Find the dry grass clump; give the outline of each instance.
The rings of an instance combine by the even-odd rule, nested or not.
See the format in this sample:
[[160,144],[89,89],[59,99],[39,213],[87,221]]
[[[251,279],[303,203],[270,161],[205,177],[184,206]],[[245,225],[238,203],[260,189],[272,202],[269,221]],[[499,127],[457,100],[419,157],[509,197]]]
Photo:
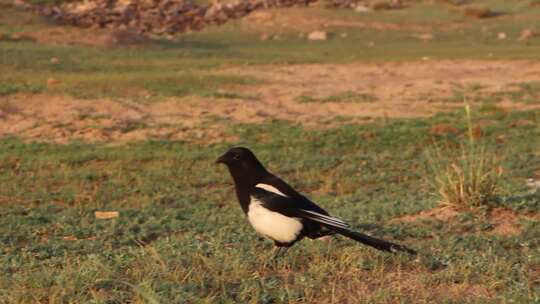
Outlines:
[[478,142],[474,136],[474,129],[471,122],[469,105],[465,107],[468,126],[468,142],[462,143],[458,155],[447,156],[441,148],[435,148],[428,153],[428,161],[434,175],[432,180],[443,203],[449,205],[459,208],[471,208],[485,205],[494,199],[500,191],[499,187],[503,170],[500,165],[500,157],[486,146]]

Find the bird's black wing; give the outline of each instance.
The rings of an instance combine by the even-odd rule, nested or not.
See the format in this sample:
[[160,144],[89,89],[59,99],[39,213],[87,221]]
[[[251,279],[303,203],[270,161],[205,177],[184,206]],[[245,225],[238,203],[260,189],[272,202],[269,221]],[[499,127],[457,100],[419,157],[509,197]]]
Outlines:
[[328,212],[298,192],[284,181],[278,177],[272,174],[269,174],[263,178],[262,185],[267,184],[275,188],[282,194],[294,200],[295,205],[297,205],[306,210],[314,211],[323,215],[328,215]]
[[326,224],[343,228],[348,228],[348,225],[341,219],[329,216],[328,213],[311,201],[306,199],[298,199],[286,196],[280,192],[276,193],[271,191],[273,189],[263,188],[265,185],[259,185],[254,188],[251,195],[261,202],[264,207],[270,210],[284,215],[290,217],[298,217],[314,221],[322,224]]
[[373,247],[379,250],[391,252],[401,251],[415,255],[415,251],[405,246],[372,237],[362,233],[350,230],[348,225],[342,220],[331,216],[326,213],[322,213],[318,212],[321,208],[309,200],[299,200],[274,192],[269,191],[259,186],[253,189],[251,195],[256,199],[267,209],[289,217],[295,217],[300,218],[317,223],[330,230],[355,240],[362,243]]

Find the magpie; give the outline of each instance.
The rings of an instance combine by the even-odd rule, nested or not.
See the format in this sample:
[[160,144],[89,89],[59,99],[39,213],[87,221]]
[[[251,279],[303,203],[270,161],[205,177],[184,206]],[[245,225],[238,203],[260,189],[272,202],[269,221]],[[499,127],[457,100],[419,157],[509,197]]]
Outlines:
[[216,162],[226,165],[233,179],[237,198],[243,211],[252,227],[260,234],[272,240],[277,248],[274,258],[278,256],[283,247],[285,251],[292,245],[306,237],[314,239],[329,235],[339,234],[382,251],[393,252],[401,251],[413,255],[417,253],[408,247],[372,237],[362,233],[351,230],[346,222],[341,219],[332,216],[326,211],[294,189],[284,181],[267,170],[250,150],[244,147],[234,147],[219,157]]

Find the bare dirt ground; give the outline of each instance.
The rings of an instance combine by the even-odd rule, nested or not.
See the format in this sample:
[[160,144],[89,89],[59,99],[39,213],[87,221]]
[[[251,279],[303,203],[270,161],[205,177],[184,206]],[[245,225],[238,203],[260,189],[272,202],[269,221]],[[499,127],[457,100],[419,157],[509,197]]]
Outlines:
[[[256,98],[207,98],[192,96],[145,104],[131,101],[110,99],[80,100],[70,96],[36,95],[17,95],[0,99],[0,136],[15,135],[34,140],[65,142],[76,139],[92,141],[119,142],[149,138],[180,139],[198,141],[207,143],[232,139],[224,134],[223,122],[237,122],[260,123],[271,118],[303,124],[310,127],[325,127],[345,121],[349,122],[361,122],[383,117],[399,118],[427,117],[439,112],[451,110],[463,106],[463,100],[451,99],[455,90],[464,90],[471,85],[482,89],[475,94],[484,94],[511,90],[511,84],[540,81],[540,63],[524,61],[436,61],[426,60],[418,62],[373,64],[325,65],[304,65],[230,68],[211,73],[247,75],[263,80],[263,84],[236,87],[233,91],[241,96],[252,96]],[[540,104],[525,104],[504,99],[496,105],[509,111],[537,108]],[[351,93],[372,96],[372,100],[339,100],[341,95]]]
[[[403,25],[387,22],[363,21],[352,20],[349,18],[339,19],[317,15],[306,15],[301,9],[290,9],[284,13],[280,10],[263,10],[254,12],[240,20],[240,25],[244,28],[250,30],[254,28],[260,31],[286,32],[295,31],[308,31],[319,30],[331,27],[352,27],[365,29],[386,30],[403,30]],[[406,25],[407,30],[416,31],[430,32],[432,28],[412,23]]]
[[[499,207],[490,210],[484,215],[486,219],[493,227],[488,232],[488,234],[506,236],[519,235],[524,229],[520,222],[522,220],[540,220],[540,214],[535,213],[525,214],[520,214],[513,210]],[[442,206],[432,209],[423,211],[417,214],[411,215],[406,215],[392,220],[392,222],[402,222],[407,223],[420,224],[424,221],[436,220],[451,225],[456,222],[455,219],[461,213],[457,209],[451,206]]]
[[[388,22],[371,20],[359,20],[358,18],[343,16],[337,18],[334,16],[316,13],[308,15],[305,14],[305,8],[290,8],[285,11],[280,9],[272,9],[256,11],[239,20],[240,26],[245,30],[251,30],[277,32],[286,32],[323,30],[327,28],[345,27],[365,29],[398,31],[407,30],[415,33],[432,33],[435,28],[439,31],[454,31],[469,27],[472,22],[465,20],[448,21],[446,20],[435,20],[430,23],[415,21],[411,19],[406,22],[397,22],[389,20]],[[511,14],[505,15],[498,16],[499,20],[507,19],[512,20],[520,19],[534,22],[536,16],[516,16]],[[440,7],[439,9],[453,12],[460,15],[463,14],[460,10],[452,7]],[[324,7],[322,1],[311,5],[314,6]]]

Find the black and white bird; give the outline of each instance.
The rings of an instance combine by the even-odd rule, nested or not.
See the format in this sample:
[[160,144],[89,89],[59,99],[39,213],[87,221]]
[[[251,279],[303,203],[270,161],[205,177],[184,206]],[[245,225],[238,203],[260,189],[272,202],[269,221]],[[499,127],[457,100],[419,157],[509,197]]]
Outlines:
[[372,237],[365,234],[350,230],[348,225],[341,219],[330,216],[326,211],[298,192],[281,179],[269,172],[265,168],[252,152],[248,149],[243,147],[236,147],[229,150],[217,159],[217,163],[221,163],[227,166],[234,181],[237,198],[250,223],[257,232],[273,241],[278,248],[275,256],[278,256],[282,248],[286,249],[305,237],[315,239],[336,233],[383,251],[394,252],[402,251],[415,256],[415,251],[405,246]]

